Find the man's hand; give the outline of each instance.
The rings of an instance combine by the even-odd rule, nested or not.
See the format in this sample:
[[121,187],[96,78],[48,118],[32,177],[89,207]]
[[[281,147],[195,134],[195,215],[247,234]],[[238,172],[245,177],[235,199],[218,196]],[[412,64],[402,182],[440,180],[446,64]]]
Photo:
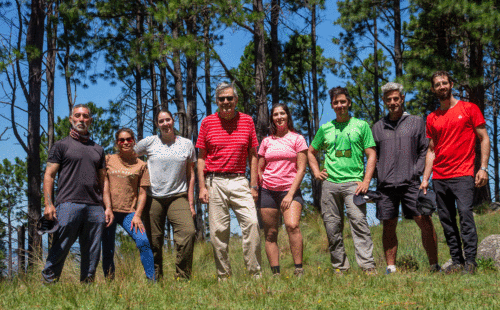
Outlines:
[[253,188],[251,188],[251,193],[253,198],[256,203],[258,199],[258,190],[257,190]]
[[108,227],[113,223],[114,217],[113,212],[111,208],[107,208],[106,210],[105,208],[105,215],[106,223],[106,227]]
[[419,189],[423,189],[423,192],[425,196],[427,193],[427,191],[429,184],[428,180],[426,180],[424,179],[421,184],[419,188]]
[[53,204],[48,206],[46,206],[44,210],[44,217],[49,220],[52,220],[50,221],[57,219],[56,209]]
[[487,184],[488,180],[488,174],[487,172],[483,170],[479,170],[476,175],[475,180],[475,187],[481,187]]
[[207,204],[209,203],[209,195],[208,191],[206,187],[201,187],[200,190],[199,194],[199,198],[202,203]]
[[135,230],[136,234],[138,229],[143,235],[145,233],[145,229],[142,221],[140,217],[136,213],[133,218],[132,218],[130,230],[133,231],[135,226]]
[[327,179],[328,178],[328,174],[326,170],[327,169],[323,169],[319,174],[315,174],[314,177],[318,180],[323,181]]
[[361,193],[364,194],[368,191],[369,187],[369,182],[362,181],[364,182],[356,182],[358,186],[357,187],[355,193],[355,195],[357,195]]

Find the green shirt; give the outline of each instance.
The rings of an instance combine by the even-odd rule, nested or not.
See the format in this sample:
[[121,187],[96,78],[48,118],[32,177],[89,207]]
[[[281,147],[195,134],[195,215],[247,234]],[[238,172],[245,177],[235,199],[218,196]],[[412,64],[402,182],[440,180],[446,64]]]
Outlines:
[[375,146],[374,138],[367,122],[351,117],[349,122],[339,123],[334,120],[325,124],[320,127],[311,145],[317,150],[326,144],[325,165],[328,175],[327,180],[334,183],[359,182],[363,181],[364,165],[364,150]]

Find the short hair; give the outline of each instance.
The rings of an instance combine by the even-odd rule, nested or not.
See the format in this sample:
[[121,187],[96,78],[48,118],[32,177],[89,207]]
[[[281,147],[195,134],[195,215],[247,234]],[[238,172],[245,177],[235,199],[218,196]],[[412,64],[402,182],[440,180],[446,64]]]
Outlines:
[[234,98],[235,96],[237,100],[238,98],[238,94],[235,86],[234,83],[228,84],[230,83],[224,82],[220,82],[216,87],[215,93],[216,95],[216,101],[218,101],[219,93],[223,90],[229,88],[230,88],[233,90]]
[[448,71],[437,71],[433,73],[431,77],[431,87],[434,88],[434,79],[437,77],[441,76],[445,76],[447,77],[449,82],[452,83],[453,81],[453,79],[451,75]]
[[156,123],[158,123],[158,119],[160,114],[163,113],[168,113],[173,120],[175,120],[172,113],[166,108],[161,108],[159,112],[156,115]]
[[91,119],[92,117],[92,113],[88,105],[84,104],[76,104],[78,105],[74,105],[71,111],[71,116],[73,115],[75,110],[78,108],[84,108],[88,110],[89,111],[89,115]]
[[398,92],[399,90],[400,95],[404,95],[403,92],[404,87],[401,84],[393,82],[389,82],[381,87],[381,89],[383,93],[383,97],[385,97],[386,93],[397,90]]
[[338,86],[333,88],[328,91],[328,92],[332,103],[338,95],[345,95],[347,100],[350,102],[348,103],[352,103],[351,98],[347,89],[347,88],[342,87]]
[[124,127],[122,128],[120,128],[115,134],[115,144],[118,141],[119,135],[123,132],[129,133],[135,141],[135,135],[132,129]]
[[290,131],[295,131],[294,127],[293,122],[292,116],[289,109],[287,105],[283,103],[280,103],[273,105],[270,112],[270,131],[273,136],[277,133],[277,129],[276,126],[273,121],[273,114],[275,109],[279,107],[283,108],[283,109],[287,115],[287,126]]

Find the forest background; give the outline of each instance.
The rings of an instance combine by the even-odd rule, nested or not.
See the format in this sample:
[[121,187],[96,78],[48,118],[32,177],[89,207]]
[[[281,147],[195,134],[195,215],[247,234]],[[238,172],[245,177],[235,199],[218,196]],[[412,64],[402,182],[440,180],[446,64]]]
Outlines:
[[[114,131],[121,126],[133,127],[139,140],[156,132],[154,116],[162,106],[175,112],[178,133],[196,142],[200,122],[205,116],[215,112],[214,87],[221,81],[234,81],[239,93],[239,110],[253,116],[259,140],[268,134],[270,105],[284,101],[292,110],[296,129],[310,142],[320,125],[334,118],[326,93],[329,88],[339,85],[348,87],[353,100],[352,114],[372,124],[385,115],[380,86],[395,79],[406,88],[406,108],[410,113],[426,116],[439,105],[430,91],[430,75],[437,70],[449,70],[455,78],[455,96],[478,105],[485,115],[492,144],[490,185],[476,192],[475,204],[498,200],[500,191],[498,143],[498,96],[500,21],[499,1],[360,0],[354,1],[286,0],[174,0],[168,1],[0,0],[0,107],[0,156],[3,160],[0,167],[0,259],[7,257],[4,268],[11,277],[13,270],[13,241],[17,242],[21,259],[18,270],[26,270],[42,252],[42,239],[35,231],[35,223],[42,213],[41,181],[48,149],[69,131],[68,114],[74,104],[89,103],[94,113],[93,138],[112,153]],[[320,186],[308,173],[302,185],[309,202],[303,213],[314,212],[319,204]],[[204,206],[198,203],[196,219],[200,241],[208,236]]]

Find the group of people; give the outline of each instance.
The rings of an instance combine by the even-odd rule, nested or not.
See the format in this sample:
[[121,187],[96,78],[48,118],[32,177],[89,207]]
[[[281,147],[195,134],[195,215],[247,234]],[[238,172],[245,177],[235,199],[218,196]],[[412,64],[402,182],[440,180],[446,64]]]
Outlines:
[[[343,242],[344,212],[348,217],[354,243],[356,261],[366,274],[376,274],[372,240],[366,216],[366,204],[355,198],[367,193],[372,177],[376,177],[378,195],[376,217],[383,222],[383,245],[387,265],[386,274],[396,272],[395,264],[398,245],[396,231],[400,203],[404,217],[414,219],[421,230],[423,246],[428,256],[431,272],[439,272],[436,235],[430,215],[421,213],[417,207],[417,196],[427,194],[432,172],[438,212],[453,262],[444,272],[474,273],[476,265],[477,234],[472,211],[473,188],[483,186],[488,182],[487,166],[490,148],[484,118],[476,105],[455,99],[452,94],[453,82],[448,72],[438,71],[431,77],[432,89],[440,101],[440,107],[427,117],[427,123],[420,117],[405,113],[403,85],[391,82],[382,87],[384,102],[390,112],[370,129],[368,123],[350,116],[351,99],[346,88],[335,87],[328,92],[336,118],[320,127],[309,147],[304,138],[294,130],[292,116],[286,104],[275,104],[270,111],[270,135],[258,143],[253,118],[236,110],[238,95],[233,84],[221,83],[216,88],[217,112],[203,119],[196,144],[175,134],[173,115],[167,110],[161,110],[155,118],[161,133],[136,142],[133,130],[122,128],[115,134],[116,154],[104,155],[104,149],[91,140],[89,129],[92,119],[89,107],[76,104],[69,118],[72,126],[69,136],[55,143],[50,151],[44,178],[45,216],[48,220],[57,220],[58,224],[42,275],[45,283],[58,281],[71,246],[79,237],[81,257],[81,282],[90,282],[94,280],[102,246],[103,271],[106,278],[114,278],[114,253],[116,225],[120,224],[136,243],[147,278],[154,281],[163,276],[162,259],[166,218],[172,224],[176,251],[175,277],[187,278],[191,277],[195,236],[194,210],[195,162],[197,169],[200,201],[208,205],[210,237],[219,281],[225,281],[232,273],[228,252],[230,233],[230,207],[234,212],[241,228],[244,261],[248,272],[254,278],[261,278],[261,256],[258,214],[264,230],[266,252],[273,275],[280,275],[278,232],[283,216],[297,277],[303,276],[303,242],[299,224],[304,202],[300,189],[308,163],[315,178],[322,181],[321,211],[328,239],[332,266],[335,273],[341,275],[350,269]],[[481,169],[474,175],[475,144],[477,136],[481,146]],[[55,178],[59,172],[56,201],[52,200]],[[323,170],[318,159],[319,150],[324,150]],[[248,161],[250,168],[250,181],[245,177]],[[460,231],[456,222],[457,209],[460,219]],[[137,157],[147,155],[146,164]]]

